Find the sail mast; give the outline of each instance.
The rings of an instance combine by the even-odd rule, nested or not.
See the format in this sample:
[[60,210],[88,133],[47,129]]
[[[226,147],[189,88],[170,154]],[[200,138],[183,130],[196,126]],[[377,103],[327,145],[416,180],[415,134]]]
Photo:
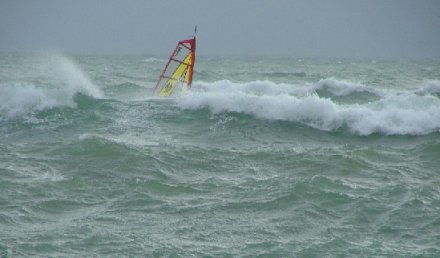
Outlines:
[[[196,35],[193,36],[192,53],[191,58],[192,58],[189,71],[190,72],[189,77],[188,88],[191,88],[193,78],[193,74],[195,61],[196,40]],[[197,27],[195,27],[195,32],[197,31]]]

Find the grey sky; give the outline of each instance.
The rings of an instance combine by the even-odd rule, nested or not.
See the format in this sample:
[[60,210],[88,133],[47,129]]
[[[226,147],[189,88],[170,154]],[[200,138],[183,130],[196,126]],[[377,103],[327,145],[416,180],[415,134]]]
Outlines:
[[141,54],[168,55],[177,41],[191,34],[195,24],[198,24],[198,54],[218,56],[295,56],[356,57],[440,57],[440,0],[276,0],[267,1],[255,0],[218,1],[208,0],[175,0],[171,1],[111,0],[102,1],[94,0],[26,0],[0,0],[0,52],[33,51],[53,49],[70,53],[124,54]]

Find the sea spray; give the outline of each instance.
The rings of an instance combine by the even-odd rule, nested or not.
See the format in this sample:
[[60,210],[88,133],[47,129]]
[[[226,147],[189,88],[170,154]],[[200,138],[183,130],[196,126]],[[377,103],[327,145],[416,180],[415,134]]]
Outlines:
[[103,94],[99,87],[94,84],[85,74],[74,61],[58,53],[51,52],[47,56],[46,68],[48,72],[48,76],[51,76],[52,81],[58,81],[62,86],[62,90],[71,96],[77,93],[82,93],[90,96],[96,98],[102,98]]
[[19,70],[9,75],[8,81],[0,81],[0,115],[3,119],[17,116],[31,112],[35,112],[59,106],[76,106],[73,97],[79,93],[88,95],[94,98],[102,98],[103,94],[99,87],[95,85],[73,61],[59,53],[51,52],[50,53],[40,54],[25,60],[27,63],[22,65],[33,68],[30,70]]

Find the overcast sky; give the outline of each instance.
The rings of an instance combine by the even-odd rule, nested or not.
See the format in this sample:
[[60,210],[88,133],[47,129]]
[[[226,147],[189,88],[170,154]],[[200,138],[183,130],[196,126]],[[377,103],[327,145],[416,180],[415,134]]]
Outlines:
[[139,0],[0,0],[0,52],[56,50],[68,53],[123,54],[139,54],[168,55],[174,47],[177,41],[192,34],[194,25],[198,25],[197,51],[199,55],[220,56],[289,56],[300,57],[313,56],[336,57],[377,57],[440,58],[440,0],[239,0],[222,1],[206,0],[159,0],[155,1]]

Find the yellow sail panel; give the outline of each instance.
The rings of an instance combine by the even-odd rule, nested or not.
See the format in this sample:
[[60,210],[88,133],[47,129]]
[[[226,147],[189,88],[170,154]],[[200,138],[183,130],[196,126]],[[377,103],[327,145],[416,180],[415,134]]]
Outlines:
[[188,54],[186,58],[184,60],[177,68],[173,73],[170,78],[168,78],[165,85],[160,92],[159,96],[167,97],[171,95],[175,88],[178,83],[183,83],[185,87],[188,83],[188,79],[183,79],[183,78],[188,76],[189,73],[187,73],[188,67],[190,66],[189,62],[191,58],[191,54]]

